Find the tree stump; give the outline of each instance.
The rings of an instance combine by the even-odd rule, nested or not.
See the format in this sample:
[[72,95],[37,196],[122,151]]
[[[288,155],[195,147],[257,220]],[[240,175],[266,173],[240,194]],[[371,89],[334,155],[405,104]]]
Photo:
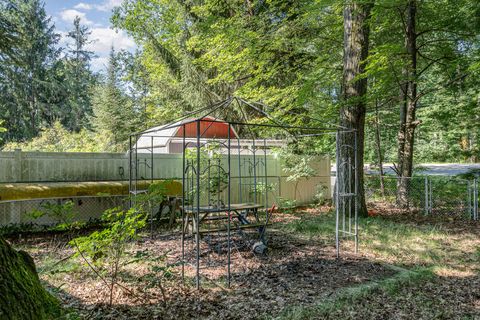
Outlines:
[[61,308],[59,302],[42,287],[32,258],[26,252],[14,250],[8,242],[0,237],[0,319],[54,319],[61,315]]

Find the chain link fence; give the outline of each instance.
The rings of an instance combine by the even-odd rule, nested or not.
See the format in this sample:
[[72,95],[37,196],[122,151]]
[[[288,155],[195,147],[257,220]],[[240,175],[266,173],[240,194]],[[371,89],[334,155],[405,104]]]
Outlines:
[[400,213],[405,211],[427,215],[442,215],[479,220],[479,178],[467,179],[451,176],[418,176],[407,178],[402,178],[394,176],[365,175],[365,191],[367,202],[367,206],[373,210],[387,210]]
[[128,196],[117,196],[110,195],[106,196],[83,196],[64,198],[58,198],[23,200],[4,201],[0,202],[0,226],[16,226],[20,229],[35,229],[43,227],[56,225],[62,222],[54,220],[56,219],[47,215],[36,218],[34,212],[43,210],[47,204],[62,205],[70,201],[73,203],[73,212],[75,217],[75,221],[82,222],[89,222],[98,221],[105,210],[118,206],[126,208],[128,203]]

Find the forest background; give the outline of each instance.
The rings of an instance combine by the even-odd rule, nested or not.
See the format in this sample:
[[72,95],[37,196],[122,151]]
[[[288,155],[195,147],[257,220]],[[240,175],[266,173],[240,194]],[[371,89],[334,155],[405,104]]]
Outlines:
[[[305,124],[322,127],[339,124],[339,111],[345,103],[342,97],[343,79],[345,1],[323,0],[308,1],[252,0],[217,1],[177,0],[127,0],[112,10],[111,27],[126,32],[135,40],[137,48],[135,52],[111,50],[106,71],[92,72],[91,61],[95,54],[87,49],[92,34],[79,16],[75,18],[67,35],[71,44],[63,47],[51,17],[46,14],[44,2],[37,0],[1,0],[0,8],[0,145],[3,150],[10,150],[126,152],[129,133],[172,121],[184,113],[232,96],[263,102],[266,111],[288,124]],[[362,62],[365,71],[359,76],[368,79],[367,92],[360,101],[365,108],[365,162],[376,164],[380,161],[398,163],[404,127],[412,128],[413,162],[477,162],[480,156],[480,2],[473,0],[379,0],[375,1],[356,1],[359,10],[365,10],[368,27],[368,55]],[[309,139],[300,149],[308,153],[327,153],[334,156],[333,137]],[[253,121],[268,121],[252,114]],[[414,110],[413,116],[407,111],[413,104]]]

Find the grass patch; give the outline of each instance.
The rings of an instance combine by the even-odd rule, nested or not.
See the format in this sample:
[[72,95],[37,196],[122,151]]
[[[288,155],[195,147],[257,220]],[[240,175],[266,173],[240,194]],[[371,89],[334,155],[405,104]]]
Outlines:
[[[300,306],[288,307],[276,319],[386,319],[390,318],[445,319],[477,319],[480,315],[475,298],[476,285],[480,280],[479,268],[480,262],[480,249],[478,233],[468,229],[464,230],[434,223],[415,224],[415,221],[400,221],[382,217],[360,218],[359,225],[360,254],[372,259],[407,269],[390,278],[340,290],[337,294],[311,307]],[[304,216],[283,226],[283,230],[290,232],[299,237],[321,238],[334,245],[335,218],[334,213],[317,216]],[[353,242],[344,241],[353,248]]]
[[335,233],[335,220],[333,214],[323,214],[325,215],[312,216],[304,215],[300,215],[300,219],[284,224],[280,225],[280,228],[284,231],[296,234],[296,235],[301,237],[312,238],[316,237],[323,238],[330,236]]
[[[444,227],[433,224],[414,225],[414,223],[394,221],[387,218],[377,217],[359,219],[359,231],[360,253],[393,264],[405,266],[424,266],[447,265],[464,260],[465,254],[471,251],[473,256],[478,256],[471,240],[472,235],[467,233],[455,234]],[[279,226],[283,231],[291,233],[300,238],[314,238],[323,239],[325,243],[334,245],[335,221],[334,213],[313,216],[309,215],[299,215],[300,219]],[[348,245],[351,240],[347,238],[343,241]]]
[[290,320],[303,319],[336,318],[331,315],[336,314],[343,319],[347,318],[352,308],[358,307],[364,300],[368,300],[373,295],[380,292],[383,292],[391,296],[397,295],[404,286],[414,286],[434,278],[434,273],[429,268],[423,268],[414,271],[406,270],[402,271],[390,278],[379,281],[374,281],[354,287],[347,288],[340,291],[337,295],[322,302],[315,306],[308,308],[300,307],[296,307],[285,310],[281,315],[272,319]]

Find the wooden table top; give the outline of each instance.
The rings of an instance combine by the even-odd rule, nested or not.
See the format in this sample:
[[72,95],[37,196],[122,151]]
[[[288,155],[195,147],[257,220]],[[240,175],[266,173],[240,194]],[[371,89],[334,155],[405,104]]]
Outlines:
[[[230,207],[230,211],[246,210],[253,209],[263,208],[264,206],[260,204],[248,203],[242,203],[238,204],[231,204]],[[205,206],[200,206],[200,212],[223,212],[228,211],[228,206],[223,207]],[[194,205],[193,209],[192,207],[187,207],[184,212],[191,213],[195,212],[198,210],[197,209]]]

